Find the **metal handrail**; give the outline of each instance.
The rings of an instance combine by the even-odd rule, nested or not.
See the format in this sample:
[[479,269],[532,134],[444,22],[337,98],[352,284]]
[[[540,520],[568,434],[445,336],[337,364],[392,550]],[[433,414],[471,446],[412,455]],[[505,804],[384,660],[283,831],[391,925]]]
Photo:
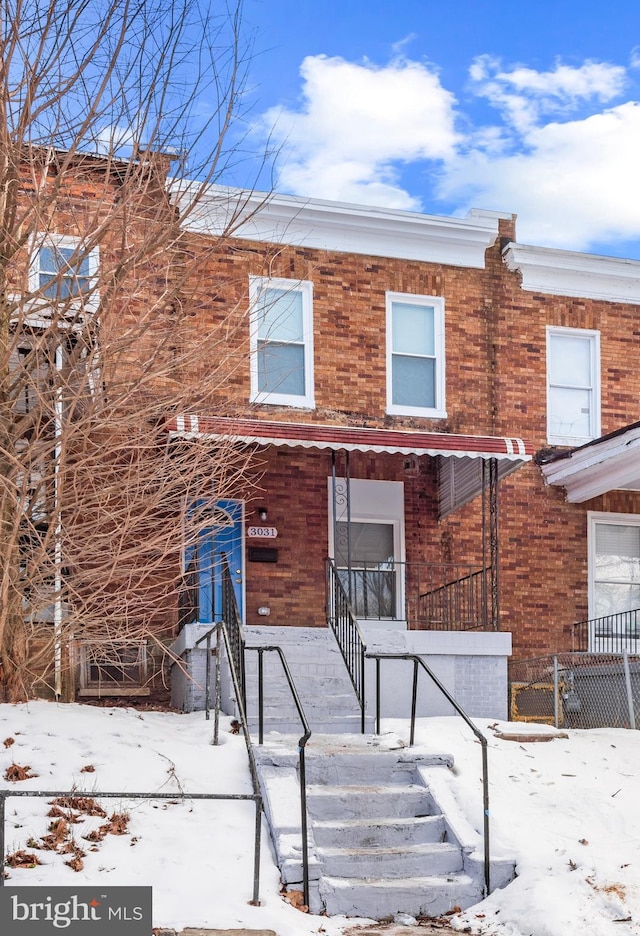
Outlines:
[[418,669],[419,665],[429,675],[432,681],[466,723],[481,744],[482,754],[483,814],[484,862],[485,896],[491,893],[490,882],[490,841],[487,739],[421,657],[414,654],[394,654],[372,653],[366,657],[376,660],[376,733],[380,734],[380,661],[384,659],[413,661],[413,680],[410,737],[409,744],[414,745],[417,697]]
[[[247,722],[244,697],[240,685],[232,652],[232,646],[225,622],[221,621],[217,623],[205,634],[200,637],[194,644],[199,645],[204,639],[207,643],[206,678],[206,708],[205,717],[209,718],[210,686],[210,663],[211,635],[215,630],[223,637],[241,725],[247,750],[251,778],[254,794],[258,799],[262,810],[262,800],[256,762]],[[221,705],[220,692],[220,655],[221,645],[218,637],[216,669],[217,674],[216,695],[214,744],[217,744],[217,730]],[[256,845],[254,853],[254,876],[259,873],[261,816],[259,810],[256,819]]]
[[365,734],[365,666],[366,644],[351,603],[337,572],[334,560],[327,559],[327,620],[341,651],[361,712],[361,732]]
[[305,714],[288,665],[281,647],[276,645],[270,646],[248,646],[245,650],[254,650],[258,652],[258,712],[259,744],[263,745],[264,733],[264,691],[263,656],[265,652],[274,652],[278,654],[281,663],[303,728],[303,733],[298,742],[300,793],[303,881],[303,898],[305,906],[309,906],[309,878],[307,802],[306,781],[305,748],[308,740],[312,733]]
[[82,791],[77,786],[71,790],[53,791],[31,790],[14,790],[0,789],[0,887],[5,885],[5,867],[6,863],[5,832],[6,800],[15,797],[41,797],[50,798],[67,797],[72,798],[91,794],[94,799],[116,799],[120,801],[130,799],[161,800],[178,800],[254,801],[256,805],[256,828],[254,873],[252,905],[259,906],[260,837],[262,805],[262,797],[260,793],[247,794],[189,793],[183,791],[170,793],[158,793],[119,791]]

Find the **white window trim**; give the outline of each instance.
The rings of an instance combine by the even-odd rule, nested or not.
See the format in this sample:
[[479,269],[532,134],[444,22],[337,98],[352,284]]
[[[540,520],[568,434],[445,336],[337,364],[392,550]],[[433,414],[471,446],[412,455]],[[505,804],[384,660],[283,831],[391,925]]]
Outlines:
[[[600,523],[612,525],[635,526],[640,527],[640,514],[613,513],[594,511],[587,511],[587,542],[588,564],[588,612],[589,620],[596,619],[595,604],[595,576],[596,554],[596,525]],[[589,644],[591,650],[607,650],[608,637],[597,638],[589,634]],[[626,648],[636,653],[640,647],[640,639],[629,636],[625,640]]]
[[[386,376],[387,394],[386,413],[393,415],[410,415],[434,418],[446,418],[445,399],[445,336],[444,299],[440,297],[392,292],[386,292]],[[392,347],[392,310],[395,302],[420,306],[428,305],[434,307],[434,340],[436,365],[435,370],[435,406],[431,408],[394,404],[392,397]]]
[[[335,478],[337,489],[345,490],[348,482],[351,505],[349,513],[337,511],[338,515],[335,519],[339,522],[379,523],[392,525],[394,533],[394,561],[397,565],[397,587],[396,618],[373,618],[360,620],[370,626],[386,626],[395,629],[406,629],[406,621],[404,620],[406,555],[404,489],[404,482],[354,479]],[[334,479],[331,475],[327,478],[328,494],[328,554],[335,562],[334,521]]]
[[[596,330],[556,326],[546,326],[546,401],[547,423],[547,440],[549,444],[570,445],[579,445],[597,438],[601,435],[601,392],[600,369],[600,332]],[[573,436],[556,434],[551,432],[551,391],[550,368],[550,352],[551,340],[554,335],[589,339],[591,344],[592,394],[591,421],[591,434],[587,436]]]
[[[300,408],[315,408],[314,389],[313,304],[313,283],[309,281],[292,280],[288,279],[250,276],[249,281],[250,309],[250,376],[251,382],[250,401],[254,403],[289,406]],[[258,335],[259,325],[257,313],[257,302],[261,287],[281,289],[299,292],[302,296],[304,360],[305,374],[305,393],[299,395],[259,391],[258,386]]]
[[71,298],[62,302],[62,306],[68,306],[71,311],[82,310],[93,313],[98,310],[100,300],[97,285],[97,278],[99,266],[99,247],[95,246],[85,253],[82,249],[83,239],[79,237],[50,233],[40,233],[35,236],[32,248],[29,272],[29,289],[36,298],[38,308],[54,306],[54,301],[41,295],[39,278],[40,272],[40,250],[45,247],[59,247],[72,250],[79,248],[79,256],[87,259],[89,268],[87,276],[91,281],[91,289],[86,297]]

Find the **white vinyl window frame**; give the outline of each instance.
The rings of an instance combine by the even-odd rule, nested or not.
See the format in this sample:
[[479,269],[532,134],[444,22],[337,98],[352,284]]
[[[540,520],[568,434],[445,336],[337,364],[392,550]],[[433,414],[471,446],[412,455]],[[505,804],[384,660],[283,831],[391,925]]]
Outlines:
[[[67,306],[71,312],[82,311],[92,313],[97,311],[99,304],[99,294],[97,286],[97,278],[99,266],[99,246],[84,250],[82,238],[54,233],[41,234],[35,236],[32,248],[29,272],[29,287],[39,306]],[[86,289],[79,288],[70,292],[69,296],[56,299],[46,295],[46,289],[41,280],[41,276],[55,276],[61,273],[61,282],[85,281]],[[75,274],[73,263],[69,265],[69,273],[65,274],[64,270],[48,263],[48,258],[52,251],[60,250],[69,253],[69,259],[83,265],[84,269]]]
[[[547,326],[546,330],[547,440],[549,444],[566,445],[574,446],[583,444],[599,437],[601,433],[600,339],[600,332],[596,330],[555,326]],[[565,340],[588,343],[590,373],[587,382],[569,374],[559,380],[553,377],[551,371],[551,353],[553,341],[557,338]],[[566,392],[587,395],[589,401],[588,428],[586,433],[565,431],[558,431],[556,424],[558,405],[554,399],[562,392]]]
[[[587,518],[588,590],[588,606],[589,620],[598,620],[606,615],[601,614],[601,609],[597,608],[596,589],[598,584],[596,576],[597,538],[597,527],[601,525],[633,527],[640,529],[640,514],[613,513],[598,511],[587,511]],[[595,651],[610,651],[614,649],[612,641],[606,634],[600,634],[593,631],[589,636],[589,649]],[[637,653],[640,646],[640,638],[633,632],[627,636],[622,635],[622,643],[618,634],[616,639],[615,646],[618,652],[622,646]],[[617,614],[624,615],[627,609],[621,607]],[[617,578],[616,583],[626,584]]]
[[[386,293],[386,385],[387,389],[386,412],[392,415],[411,415],[432,418],[446,418],[445,395],[445,305],[442,297],[391,292]],[[419,366],[421,362],[433,361],[433,406],[428,406],[394,399],[394,364],[396,368],[402,358],[405,363],[412,359]],[[394,347],[394,310],[399,306],[408,306],[431,311],[427,315],[432,315],[432,348],[426,353],[421,350],[410,350],[405,347],[400,348]]]
[[[250,309],[250,402],[315,409],[314,388],[313,296],[313,282],[307,281],[251,276],[249,283]],[[302,314],[302,333],[293,340],[274,339],[272,344],[300,348],[302,353],[303,373],[301,393],[281,392],[272,389],[266,390],[261,388],[260,359],[260,346],[264,347],[270,343],[268,338],[261,334],[261,325],[264,320],[261,305],[261,298],[270,289],[291,294],[300,297]]]

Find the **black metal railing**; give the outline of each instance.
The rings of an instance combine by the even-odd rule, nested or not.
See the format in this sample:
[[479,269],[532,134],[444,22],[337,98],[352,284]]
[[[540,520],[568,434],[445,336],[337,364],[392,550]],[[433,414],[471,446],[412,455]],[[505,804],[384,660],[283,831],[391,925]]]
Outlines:
[[178,625],[180,631],[186,626],[198,620],[198,570],[195,558],[189,564],[186,569],[182,578],[181,586],[178,595]]
[[490,569],[477,569],[472,571],[470,567],[446,566],[435,569],[436,574],[452,574],[452,578],[444,584],[432,588],[419,594],[417,617],[422,626],[437,630],[490,630],[489,604],[487,600]]
[[572,627],[572,650],[577,651],[599,653],[621,653],[625,651],[636,652],[640,649],[640,609],[628,611],[574,623]]
[[245,647],[244,632],[234,590],[232,577],[226,554],[221,553],[222,603],[222,619],[225,623],[225,632],[228,638],[228,644],[227,651],[233,661],[243,706],[246,709]]
[[[404,562],[392,560],[377,562],[358,561],[349,568],[338,567],[333,559],[327,561],[334,566],[333,578],[338,578],[356,620],[405,620],[409,629],[449,630],[492,630],[497,628],[497,621],[492,620],[491,581],[491,567],[479,568],[471,564]],[[331,591],[327,597],[331,600]]]
[[366,646],[354,611],[339,573],[332,560],[327,560],[327,621],[336,639],[342,655],[361,710],[361,732],[365,733],[365,660]]
[[380,734],[381,705],[380,700],[380,660],[405,660],[413,662],[413,683],[412,687],[410,733],[409,744],[413,746],[415,739],[415,731],[419,667],[423,670],[469,727],[481,745],[483,802],[483,828],[485,896],[491,893],[490,870],[490,847],[489,800],[487,739],[421,657],[413,654],[392,654],[370,653],[367,658],[376,660],[376,733]]
[[[74,798],[90,795],[94,799],[117,799],[119,803],[129,800],[169,800],[173,802],[177,800],[188,801],[210,800],[215,801],[254,801],[256,808],[256,818],[254,830],[254,873],[251,905],[260,906],[259,892],[260,878],[260,849],[262,797],[259,791],[250,794],[202,793],[190,793],[182,791],[170,793],[137,792],[125,791],[98,791],[92,787],[90,791],[83,791],[76,786],[70,790],[54,791],[32,790],[14,790],[0,789],[0,887],[5,884],[6,849],[5,840],[6,800],[16,797],[63,798],[72,802]],[[183,840],[175,846],[184,844]],[[154,822],[159,821],[154,816]]]
[[278,656],[284,672],[303,729],[303,733],[298,742],[301,831],[302,863],[303,879],[303,900],[305,905],[309,907],[309,881],[307,800],[306,779],[305,750],[307,742],[312,734],[288,665],[281,647],[275,645],[247,647],[246,650],[256,651],[258,655],[258,736],[259,744],[263,745],[264,735],[264,674],[263,659],[264,653],[275,652]]

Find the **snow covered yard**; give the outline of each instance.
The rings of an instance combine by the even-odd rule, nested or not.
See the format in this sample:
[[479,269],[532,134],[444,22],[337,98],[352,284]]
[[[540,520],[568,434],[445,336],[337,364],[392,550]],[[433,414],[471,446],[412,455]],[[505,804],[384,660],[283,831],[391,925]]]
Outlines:
[[[220,747],[211,745],[213,726],[202,713],[182,714],[37,702],[21,705],[0,705],[0,786],[11,789],[75,790],[102,805],[108,816],[93,815],[62,830],[71,844],[65,853],[41,847],[43,838],[60,830],[48,799],[25,797],[7,802],[6,854],[24,851],[39,858],[35,867],[8,867],[10,884],[152,884],[155,925],[180,929],[186,926],[271,928],[281,936],[341,933],[355,922],[301,914],[282,900],[266,832],[263,836],[260,907],[249,906],[252,891],[254,803],[189,801],[190,792],[251,792],[243,738],[230,732],[230,718],[223,719]],[[640,770],[640,733],[613,729],[568,732],[568,737],[540,743],[501,740],[487,722],[481,724],[489,739],[492,854],[516,857],[518,877],[510,886],[451,920],[457,929],[504,936],[623,936],[640,933],[640,805],[637,793]],[[480,746],[457,717],[420,720],[416,742],[430,749],[455,755],[455,770],[448,775],[455,796],[475,828],[481,828]],[[99,799],[99,790],[176,793],[170,801]],[[4,777],[28,766],[29,778],[12,782]],[[406,726],[388,719],[383,728],[406,734]],[[124,817],[114,829],[108,829],[112,816]]]

